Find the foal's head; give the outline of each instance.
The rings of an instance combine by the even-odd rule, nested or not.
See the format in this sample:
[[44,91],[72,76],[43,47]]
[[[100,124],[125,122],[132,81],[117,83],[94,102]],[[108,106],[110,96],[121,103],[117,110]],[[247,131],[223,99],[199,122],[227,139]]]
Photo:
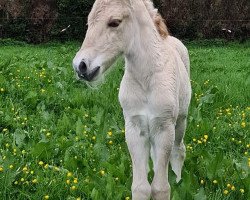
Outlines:
[[165,25],[161,17],[151,2],[151,0],[96,0],[88,17],[88,29],[83,43],[81,48],[77,53],[73,61],[74,68],[77,73],[79,78],[89,81],[93,81],[98,79],[112,64],[118,56],[126,52],[134,41],[135,36],[140,37],[140,30],[144,27],[155,29],[163,39],[166,37],[168,33]]

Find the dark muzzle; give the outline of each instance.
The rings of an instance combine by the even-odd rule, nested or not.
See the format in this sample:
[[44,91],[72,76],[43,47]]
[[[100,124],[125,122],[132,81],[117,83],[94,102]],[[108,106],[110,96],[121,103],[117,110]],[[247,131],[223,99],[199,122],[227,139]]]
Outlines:
[[88,72],[86,63],[83,61],[82,61],[79,66],[79,71],[77,72],[79,77],[87,81],[92,81],[93,79],[98,73],[100,69],[100,67],[99,66],[93,69],[92,71]]

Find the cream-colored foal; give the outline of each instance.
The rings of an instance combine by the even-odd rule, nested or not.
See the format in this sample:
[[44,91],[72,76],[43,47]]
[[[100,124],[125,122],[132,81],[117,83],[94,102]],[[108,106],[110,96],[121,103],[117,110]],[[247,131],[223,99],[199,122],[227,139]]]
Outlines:
[[[164,26],[160,16],[150,0],[96,0],[89,15],[88,22],[88,28],[85,39],[81,48],[74,58],[73,63],[74,68],[80,78],[90,82],[99,79],[119,55],[124,55],[126,64],[124,75],[120,87],[119,96],[119,100],[122,107],[125,120],[126,136],[126,140],[133,164],[133,175],[132,194],[133,200],[145,200],[151,197],[156,200],[163,200],[170,199],[170,187],[168,181],[167,172],[169,160],[173,170],[177,176],[177,181],[181,180],[181,171],[185,157],[185,147],[183,143],[183,138],[186,126],[186,121],[191,94],[191,90],[189,76],[189,59],[187,50],[183,44],[177,39],[168,35],[164,30]],[[154,169],[154,177],[151,184],[147,180],[148,170],[148,163],[150,155],[153,161]]]

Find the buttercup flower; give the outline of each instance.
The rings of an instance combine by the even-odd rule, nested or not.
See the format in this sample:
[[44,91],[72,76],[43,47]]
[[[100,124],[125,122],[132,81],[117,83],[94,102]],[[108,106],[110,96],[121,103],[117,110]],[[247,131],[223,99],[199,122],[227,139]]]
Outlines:
[[226,196],[229,192],[228,190],[224,190],[223,192]]

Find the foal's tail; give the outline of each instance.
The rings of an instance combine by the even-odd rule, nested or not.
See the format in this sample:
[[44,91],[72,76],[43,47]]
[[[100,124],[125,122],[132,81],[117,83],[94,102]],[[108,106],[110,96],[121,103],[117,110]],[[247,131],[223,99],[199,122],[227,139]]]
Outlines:
[[181,175],[183,164],[184,166],[184,162],[186,155],[186,151],[185,147],[183,143],[182,142],[180,146],[174,146],[171,153],[170,160],[171,167],[176,176],[176,182],[178,183],[181,179]]

